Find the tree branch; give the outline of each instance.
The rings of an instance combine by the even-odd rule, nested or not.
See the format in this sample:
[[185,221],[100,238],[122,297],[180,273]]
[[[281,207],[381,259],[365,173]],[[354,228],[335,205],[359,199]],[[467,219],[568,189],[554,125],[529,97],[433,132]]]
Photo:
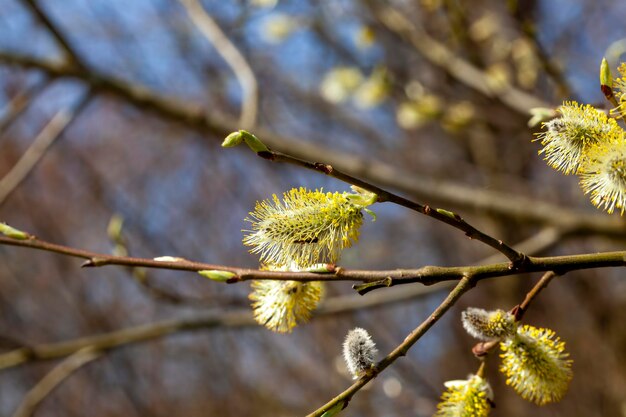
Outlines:
[[234,276],[226,282],[231,283],[253,280],[290,280],[303,282],[314,281],[326,281],[330,282],[349,281],[363,282],[365,284],[353,286],[359,293],[364,294],[375,289],[415,283],[430,285],[445,281],[457,281],[470,274],[475,281],[491,278],[509,276],[521,273],[553,271],[560,274],[570,271],[606,267],[621,267],[626,265],[626,251],[607,252],[549,257],[537,257],[529,256],[523,266],[515,270],[510,268],[510,263],[494,263],[485,265],[444,267],[438,266],[426,266],[414,269],[376,270],[350,270],[330,265],[327,273],[276,271],[269,271],[195,262],[180,258],[160,260],[130,257],[107,255],[50,243],[32,236],[23,240],[0,236],[0,245],[18,246],[48,251],[68,256],[86,259],[85,267],[96,267],[108,265],[140,266],[150,268],[191,271],[215,270],[233,272]]
[[471,239],[475,239],[484,243],[500,252],[512,262],[511,268],[519,268],[525,261],[526,255],[515,250],[502,241],[485,234],[469,224],[457,214],[441,209],[434,209],[426,205],[422,205],[390,192],[338,170],[329,164],[317,162],[311,162],[269,149],[265,151],[257,152],[258,156],[271,161],[287,163],[315,171],[340,180],[349,184],[357,186],[377,194],[377,202],[391,202],[404,207],[410,209],[447,224],[462,231]]
[[241,112],[239,120],[239,125],[244,129],[252,128],[256,123],[258,104],[258,87],[256,78],[249,64],[245,58],[220,28],[214,20],[206,11],[198,0],[178,0],[184,7],[189,17],[205,37],[215,48],[234,73],[240,85],[242,92],[242,97]]
[[64,381],[75,372],[82,367],[100,357],[102,354],[90,348],[85,348],[74,353],[55,367],[38,382],[25,396],[12,417],[29,417],[33,415],[43,400]]
[[41,8],[36,0],[21,0],[23,2],[46,28],[55,39],[63,51],[66,58],[71,65],[79,67],[85,67],[82,60],[66,38],[53,22],[49,18],[45,12]]
[[67,129],[80,113],[86,106],[92,97],[90,92],[86,92],[83,96],[77,103],[70,108],[61,110],[55,114],[52,118],[40,132],[26,151],[18,161],[5,176],[0,179],[0,206],[4,203],[9,195],[25,180],[52,145]]
[[443,302],[417,327],[405,338],[403,342],[399,345],[383,359],[374,366],[370,372],[368,372],[348,388],[321,407],[306,416],[309,417],[321,417],[326,411],[343,402],[343,408],[345,408],[352,397],[366,385],[366,384],[377,376],[400,357],[405,356],[408,351],[460,298],[467,291],[474,285],[474,280],[467,275],[455,286]]

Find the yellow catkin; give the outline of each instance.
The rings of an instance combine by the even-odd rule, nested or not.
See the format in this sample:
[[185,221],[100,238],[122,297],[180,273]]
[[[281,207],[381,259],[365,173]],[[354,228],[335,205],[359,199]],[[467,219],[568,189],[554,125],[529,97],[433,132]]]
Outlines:
[[358,240],[359,229],[363,222],[362,205],[357,204],[349,198],[352,194],[342,193],[325,193],[320,190],[313,191],[299,188],[284,193],[282,201],[275,195],[271,201],[266,200],[257,203],[255,209],[246,220],[252,224],[243,241],[245,245],[252,246],[250,252],[259,254],[261,262],[270,264],[280,267],[294,264],[299,268],[306,268],[319,263],[335,263],[343,250]]
[[437,406],[437,411],[433,417],[484,417],[488,416],[491,409],[492,391],[486,380],[476,375],[472,375],[466,380],[449,381],[445,383],[447,390],[442,394],[440,403]]
[[589,105],[581,105],[573,101],[564,103],[557,111],[561,116],[543,124],[546,131],[540,133],[536,136],[543,146],[539,153],[544,155],[548,165],[566,174],[577,173],[580,165],[589,147],[608,141],[610,137],[621,134],[623,130],[619,127],[614,119],[610,118],[604,113]]
[[506,377],[506,384],[513,387],[517,393],[525,399],[540,405],[557,402],[565,395],[573,375],[571,368],[572,362],[565,351],[565,343],[561,341],[552,330],[525,325],[518,328],[517,334],[513,337],[507,339],[500,344],[502,362],[500,370]]

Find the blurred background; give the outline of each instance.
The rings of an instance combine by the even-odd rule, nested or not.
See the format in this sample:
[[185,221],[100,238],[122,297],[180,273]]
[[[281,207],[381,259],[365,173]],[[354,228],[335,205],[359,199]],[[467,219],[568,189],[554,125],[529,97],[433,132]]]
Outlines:
[[[246,148],[222,149],[219,144],[227,133],[246,126],[274,149],[328,164],[425,204],[456,211],[475,227],[537,256],[621,250],[626,237],[623,219],[594,209],[573,178],[547,168],[532,137],[540,127],[527,125],[533,108],[556,108],[565,98],[606,107],[597,82],[600,59],[606,55],[615,71],[621,52],[626,3],[618,0],[527,1],[461,0],[371,1],[244,0],[240,1],[110,0],[0,0],[0,220],[48,241],[94,251],[148,257],[171,255],[211,263],[257,268],[259,260],[241,244],[244,219],[257,201],[299,186],[345,192],[349,185],[308,171],[261,160]],[[447,287],[404,286],[355,297],[348,281],[327,286],[327,300],[346,306],[340,313],[327,308],[286,336],[250,323],[209,325],[204,318],[230,314],[250,315],[249,284],[221,285],[191,273],[109,267],[80,269],[81,260],[23,248],[0,246],[0,363],[0,416],[300,416],[315,410],[351,384],[340,356],[344,334],[356,325],[368,329],[383,355],[391,350],[443,300]],[[497,372],[497,354],[489,358],[487,374],[495,391],[494,416],[626,416],[626,280],[622,269],[573,272],[554,281],[526,314],[526,323],[553,328],[566,343],[574,362],[575,377],[562,403],[538,408],[518,397]],[[508,309],[520,302],[540,276],[530,274],[481,282],[402,358],[354,397],[342,416],[432,416],[446,380],[463,379],[479,367],[470,350],[475,342],[461,329],[460,312],[468,306]],[[453,266],[505,260],[481,243],[470,241],[459,231],[397,206],[373,205],[378,221],[366,219],[359,244],[345,252],[340,265],[360,269],[415,268],[426,265]],[[118,346],[76,370],[39,402],[31,390],[63,359],[5,361],[16,349],[73,340],[143,325],[155,326],[167,319],[189,324],[148,340]]]

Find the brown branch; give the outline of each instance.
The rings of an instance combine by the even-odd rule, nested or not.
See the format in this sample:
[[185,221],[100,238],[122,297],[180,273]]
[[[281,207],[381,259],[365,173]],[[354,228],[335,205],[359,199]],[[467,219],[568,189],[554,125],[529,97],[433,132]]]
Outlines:
[[242,92],[242,99],[241,112],[239,120],[239,124],[243,129],[252,128],[256,123],[258,104],[258,87],[256,78],[248,62],[238,49],[224,33],[212,17],[206,11],[199,0],[178,0],[184,7],[188,16],[205,37],[215,48],[234,73],[240,85]]
[[32,171],[57,139],[63,135],[63,134],[89,102],[91,98],[91,92],[86,92],[77,103],[70,108],[61,110],[55,114],[52,118],[40,132],[26,151],[18,161],[5,176],[0,179],[0,206],[5,202],[7,198],[27,177]]
[[67,39],[42,9],[36,0],[21,0],[23,2],[46,28],[55,39],[62,49],[66,58],[71,65],[79,67],[84,67],[83,61],[80,59],[79,55]]
[[321,407],[306,416],[309,417],[320,417],[327,411],[336,405],[342,403],[344,409],[355,394],[363,388],[366,384],[377,376],[400,357],[405,356],[408,351],[460,298],[467,291],[474,285],[473,279],[467,276],[460,281],[441,304],[417,327],[392,351],[383,359],[374,366],[370,372],[368,372],[348,388]]
[[353,281],[366,283],[353,286],[361,294],[380,288],[415,283],[430,285],[445,281],[457,281],[470,274],[475,281],[491,278],[509,276],[521,273],[553,271],[562,274],[569,271],[608,267],[621,267],[626,265],[626,251],[621,251],[548,257],[535,257],[529,256],[523,266],[516,270],[511,269],[508,262],[481,265],[444,267],[438,266],[426,266],[414,269],[374,270],[350,270],[330,265],[327,273],[276,271],[269,271],[195,262],[180,258],[160,261],[152,259],[107,255],[50,243],[32,236],[23,240],[0,236],[0,245],[18,246],[58,253],[63,255],[85,259],[84,267],[98,267],[106,265],[117,265],[188,271],[196,272],[206,270],[226,271],[236,274],[226,282],[231,283],[253,280],[290,280],[303,282],[312,281],[326,281],[330,282]]
[[511,268],[517,268],[522,266],[526,259],[525,255],[515,250],[502,241],[492,237],[470,225],[457,214],[441,209],[434,209],[426,205],[422,205],[395,194],[345,173],[336,169],[330,164],[306,161],[286,154],[269,149],[265,151],[257,152],[258,156],[273,162],[282,162],[306,168],[367,190],[378,195],[377,202],[391,202],[428,216],[463,231],[471,239],[475,239],[499,251],[511,261]]
[[0,134],[1,136],[11,124],[14,121],[27,109],[33,98],[48,86],[49,82],[46,78],[38,82],[15,95],[9,102],[0,112],[3,115],[0,119]]
[[543,290],[548,286],[553,279],[562,274],[558,274],[553,271],[547,271],[542,277],[533,287],[527,294],[523,302],[514,308],[512,310],[515,316],[517,321],[521,320],[526,312],[528,308],[533,301],[539,294]]
[[[521,321],[529,306],[542,290],[546,288],[553,279],[560,275],[553,271],[547,271],[526,295],[524,301],[511,309],[510,311],[515,317],[515,321]],[[480,358],[484,357],[490,353],[494,348],[500,344],[501,339],[492,340],[478,343],[471,349],[474,355]]]
[[[0,370],[20,365],[30,361],[55,359],[70,355],[82,349],[96,349],[100,351],[107,351],[131,344],[142,343],[181,332],[220,327],[240,327],[257,326],[250,309],[242,309],[228,312],[214,313],[202,313],[178,319],[161,321],[114,331],[107,333],[54,343],[49,343],[32,346],[20,347],[9,352],[0,354]],[[419,287],[415,286],[396,293],[392,291],[378,293],[369,297],[363,297],[356,295],[331,297],[323,301],[315,312],[315,318],[346,313],[356,310],[372,308],[391,303],[400,302],[424,296],[443,289],[441,286],[435,287]]]
[[[281,150],[296,157],[317,160],[324,160],[337,169],[368,181],[395,189],[410,195],[448,205],[468,208],[485,215],[496,215],[511,219],[550,224],[577,234],[597,233],[623,239],[626,225],[620,217],[586,213],[563,208],[557,205],[524,197],[446,181],[434,180],[423,176],[417,181],[413,180],[416,175],[400,171],[395,167],[377,160],[365,160],[355,155],[327,149],[317,144],[282,136],[258,127],[257,132],[270,147]],[[70,66],[43,59],[28,57],[13,53],[0,51],[0,62],[43,71],[51,77],[67,77],[80,79],[94,90],[110,94],[167,119],[197,130],[202,133],[211,132],[220,138],[238,129],[237,122],[226,115],[208,114],[199,106],[190,104],[168,97],[161,96],[139,85],[116,79],[94,70],[86,71]]]
[[55,367],[38,382],[25,396],[12,417],[29,417],[33,415],[43,400],[64,381],[75,372],[82,367],[100,357],[100,353],[90,348],[85,348],[74,353]]

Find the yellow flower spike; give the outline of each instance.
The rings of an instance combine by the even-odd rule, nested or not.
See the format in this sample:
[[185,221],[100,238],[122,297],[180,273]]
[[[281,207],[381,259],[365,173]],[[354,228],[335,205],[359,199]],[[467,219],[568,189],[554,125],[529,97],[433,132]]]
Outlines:
[[486,341],[498,339],[505,337],[511,336],[515,333],[517,325],[515,321],[515,317],[512,314],[502,310],[488,311],[482,309],[470,307],[462,313],[462,324],[466,331],[473,337]]
[[618,69],[620,76],[614,79],[612,87],[614,93],[617,98],[619,103],[620,103],[620,107],[623,107],[623,103],[626,102],[626,63],[621,63]]
[[592,204],[601,209],[606,210],[609,214],[617,210],[623,215],[626,208],[626,139],[622,133],[606,143],[602,143],[590,148],[587,153],[585,161],[581,165],[579,172],[581,187],[586,194],[590,194]]
[[[289,333],[297,324],[307,322],[323,296],[323,283],[317,281],[307,282],[270,280],[254,280],[251,284],[253,291],[249,296],[254,312],[254,317],[257,322],[271,330],[280,333]],[[279,268],[271,267],[265,267],[270,270],[289,270],[285,267]]]
[[573,361],[568,358],[569,354],[565,352],[565,343],[561,341],[552,330],[525,325],[519,328],[516,335],[500,343],[502,363],[499,370],[507,376],[506,384],[513,387],[522,398],[540,405],[560,401],[566,392],[573,375],[571,367]]
[[589,105],[580,105],[575,102],[565,102],[557,111],[562,116],[543,124],[547,131],[538,134],[537,138],[544,147],[539,153],[543,153],[548,164],[555,169],[567,174],[577,173],[579,166],[589,147],[605,141],[607,137],[617,135],[623,131],[617,124],[615,120],[610,118],[604,113]]
[[284,192],[282,201],[274,194],[272,201],[265,200],[257,203],[255,209],[246,220],[251,223],[251,230],[244,230],[249,233],[243,239],[244,244],[252,247],[250,252],[260,254],[261,262],[275,265],[279,267],[294,264],[299,268],[306,268],[319,263],[336,263],[343,249],[351,246],[358,239],[359,229],[363,222],[362,208],[373,203],[376,199],[354,198],[350,193],[325,193],[320,190],[313,191],[300,188]]
[[493,399],[493,393],[489,384],[485,379],[477,375],[472,375],[466,380],[461,380],[449,381],[444,384],[448,390],[441,395],[441,401],[437,406],[437,411],[433,417],[484,417],[488,416],[491,409],[491,402]]

